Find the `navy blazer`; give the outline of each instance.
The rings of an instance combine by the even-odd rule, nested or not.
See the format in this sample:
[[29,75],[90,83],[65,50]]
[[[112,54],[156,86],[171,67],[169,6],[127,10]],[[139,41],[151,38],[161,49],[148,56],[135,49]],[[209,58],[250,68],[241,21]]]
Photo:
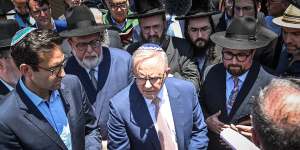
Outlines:
[[[18,83],[15,90],[12,91],[2,102],[0,106],[0,150],[16,150],[20,149],[37,150],[67,150],[66,146],[47,120],[24,92]],[[63,79],[59,90],[68,120],[71,133],[72,149],[75,150],[93,149],[97,150],[101,149],[101,140],[99,130],[96,126],[95,116],[94,115],[93,110],[89,102],[82,86],[78,78],[71,75],[66,75]]]
[[[161,148],[157,133],[146,104],[143,97],[139,91],[135,83],[134,83],[125,89],[112,98],[110,102],[110,113],[108,123],[108,149],[121,150],[127,149],[136,150],[160,150]],[[203,116],[198,100],[195,88],[191,82],[186,81],[174,78],[168,78],[165,82],[169,97],[175,128],[178,147],[179,150],[194,149],[206,149],[208,144],[207,131]]]

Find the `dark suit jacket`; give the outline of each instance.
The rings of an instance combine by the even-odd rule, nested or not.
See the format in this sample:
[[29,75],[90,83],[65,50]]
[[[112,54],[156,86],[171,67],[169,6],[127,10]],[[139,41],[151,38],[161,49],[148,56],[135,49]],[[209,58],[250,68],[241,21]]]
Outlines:
[[[15,150],[19,149],[38,150],[67,150],[67,149],[60,137],[47,120],[27,96],[23,91],[18,83],[15,90],[11,92],[1,104],[0,107],[0,150]],[[95,149],[101,149],[101,140],[99,130],[96,126],[93,110],[87,98],[83,88],[77,77],[66,75],[63,79],[59,90],[69,123],[71,135],[72,146],[73,150]]]
[[[209,116],[216,113],[221,109],[221,114],[219,117],[220,121],[226,124],[238,124],[238,119],[250,114],[252,106],[253,101],[252,96],[256,96],[261,88],[268,84],[272,78],[275,78],[271,74],[267,73],[259,64],[255,63],[251,67],[243,84],[236,98],[236,100],[231,111],[229,115],[227,114],[226,103],[226,70],[222,62],[208,69],[207,74],[204,78],[204,82],[200,92],[200,103],[204,112]],[[218,142],[219,140],[219,135],[216,134],[209,130],[208,135],[210,139],[208,149],[215,150],[222,150],[226,148],[222,146]]]
[[91,104],[95,104],[94,103],[96,100],[97,94],[103,87],[108,77],[109,72],[111,64],[111,58],[110,53],[108,48],[104,47],[103,48],[103,59],[101,63],[99,64],[98,75],[97,89],[95,88],[94,87],[91,80],[89,75],[84,68],[80,66],[75,57],[76,56],[71,56],[68,60],[65,68],[65,72],[68,74],[72,74],[77,76],[80,80],[87,94],[87,96]]
[[[112,150],[124,150],[128,149],[135,150],[161,150],[160,145],[156,130],[147,107],[147,105],[143,97],[139,91],[135,83],[132,84],[112,98],[110,102],[110,114],[108,122],[108,148]],[[165,83],[168,92],[175,128],[178,147],[179,150],[193,149],[206,149],[208,141],[206,134],[207,132],[206,125],[203,119],[203,115],[199,104],[196,91],[192,83],[174,78],[168,78]]]
[[[194,61],[192,58],[193,56],[193,48],[189,42],[187,40],[175,37],[166,36],[166,37],[160,46],[161,46],[166,53],[168,58],[168,62],[170,69],[170,73],[174,75],[174,77],[181,79],[188,80],[194,83],[195,86],[198,91],[199,87],[199,73]],[[142,42],[138,42],[130,45],[127,49],[128,52],[132,54],[143,44]]]

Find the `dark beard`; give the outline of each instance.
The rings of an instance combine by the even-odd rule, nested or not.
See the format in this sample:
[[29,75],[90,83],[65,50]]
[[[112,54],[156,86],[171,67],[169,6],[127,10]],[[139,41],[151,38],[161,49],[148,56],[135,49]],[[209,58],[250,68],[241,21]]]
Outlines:
[[[227,70],[231,75],[235,76],[239,76],[245,73],[246,71],[247,70],[243,69],[243,67],[239,65],[235,65],[229,64]],[[237,69],[233,70],[232,68],[234,67],[239,69]]]
[[166,34],[165,35],[166,31],[167,30],[164,30],[161,36],[161,38],[157,37],[159,36],[152,37],[148,39],[145,39],[145,38],[141,32],[141,34],[142,42],[145,43],[153,43],[159,45],[161,45],[165,38]]

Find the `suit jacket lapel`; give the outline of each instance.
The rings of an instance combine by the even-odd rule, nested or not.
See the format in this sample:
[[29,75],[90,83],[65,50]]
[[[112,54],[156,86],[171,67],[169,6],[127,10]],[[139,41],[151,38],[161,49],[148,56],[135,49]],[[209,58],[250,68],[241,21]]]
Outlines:
[[98,82],[97,87],[98,91],[102,90],[102,89],[105,84],[106,80],[107,80],[110,69],[111,63],[111,56],[108,48],[104,47],[103,48],[103,59],[101,63],[99,64],[98,71]]
[[135,83],[133,83],[130,89],[129,97],[130,99],[130,106],[131,114],[130,119],[132,123],[139,127],[140,127],[140,133],[141,137],[140,138],[147,142],[146,140],[150,140],[152,144],[155,149],[160,150],[160,144],[157,133],[156,132],[155,126],[151,118],[151,116],[148,110],[146,102],[145,102],[143,97],[139,91]]
[[5,95],[9,93],[10,91],[9,90],[4,83],[0,80],[0,95]]
[[180,92],[173,86],[168,84],[170,84],[167,79],[165,83],[166,86],[169,98],[171,110],[172,112],[173,120],[175,128],[177,141],[178,147],[178,149],[184,149],[184,135],[183,130],[184,126],[182,121],[181,120],[183,117],[184,119],[184,111],[183,107],[184,103],[181,100],[183,99],[180,99]]
[[19,106],[21,110],[24,110],[24,117],[28,119],[31,122],[38,128],[42,131],[41,132],[48,136],[48,137],[56,143],[63,149],[67,150],[67,149],[60,137],[49,123],[47,120],[41,113],[38,109],[27,96],[23,91],[20,86],[21,85],[17,84],[16,89],[16,90],[20,97],[20,101]]
[[[216,78],[214,79],[219,80],[215,83],[218,83],[216,87],[216,94],[220,93],[221,95],[222,93],[222,100],[217,104],[220,104],[221,112],[221,117],[222,119],[220,120],[227,122],[228,120],[228,116],[226,104],[226,69],[224,67],[223,62],[222,64],[218,64],[217,72],[216,75],[217,75]],[[221,77],[217,77],[217,76],[219,76]]]
[[236,112],[244,100],[245,98],[248,94],[256,80],[260,69],[260,65],[256,63],[253,63],[251,68],[250,69],[244,82],[237,96],[229,117],[230,117],[231,120],[233,116]]
[[68,74],[72,74],[78,76],[82,84],[83,85],[89,99],[92,105],[95,102],[97,91],[94,87],[90,79],[89,75],[84,68],[79,65],[75,57],[73,56],[68,59],[67,64],[65,68],[66,73]]

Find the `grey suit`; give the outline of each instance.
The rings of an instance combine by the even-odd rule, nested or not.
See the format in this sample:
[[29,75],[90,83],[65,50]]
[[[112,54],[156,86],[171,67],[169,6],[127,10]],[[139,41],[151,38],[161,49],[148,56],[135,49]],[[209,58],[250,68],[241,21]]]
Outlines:
[[[3,150],[18,149],[39,150],[67,150],[67,149],[60,137],[55,131],[47,120],[32,102],[22,89],[18,83],[15,90],[10,93],[3,101],[0,106],[0,149]],[[72,145],[72,149],[75,150],[93,149],[97,150],[101,149],[101,140],[99,130],[96,125],[94,113],[83,88],[78,78],[71,75],[66,75],[63,79],[59,91],[67,116],[70,128]]]
[[[200,92],[200,103],[202,106],[204,112],[209,116],[214,114],[221,110],[222,114],[218,117],[221,122],[228,124],[232,123],[233,124],[238,124],[238,120],[243,117],[250,114],[253,101],[252,96],[256,96],[261,88],[268,84],[269,82],[274,76],[268,73],[258,64],[254,63],[250,69],[244,82],[237,96],[234,104],[229,114],[227,114],[226,101],[226,70],[224,67],[223,63],[221,63],[208,68],[207,74],[204,79],[203,86]],[[216,134],[209,130],[208,134],[210,139],[208,149],[216,150],[221,149],[226,149],[219,144],[219,135]]]
[[95,113],[97,116],[97,121],[100,127],[101,131],[101,135],[103,139],[107,139],[107,126],[106,124],[108,120],[109,108],[109,99],[111,98],[128,85],[129,85],[132,80],[131,62],[131,58],[130,55],[123,51],[117,49],[111,48],[110,49],[111,63],[108,74],[107,78],[103,87],[100,91],[98,91],[97,97],[95,102],[93,105],[95,108]]

